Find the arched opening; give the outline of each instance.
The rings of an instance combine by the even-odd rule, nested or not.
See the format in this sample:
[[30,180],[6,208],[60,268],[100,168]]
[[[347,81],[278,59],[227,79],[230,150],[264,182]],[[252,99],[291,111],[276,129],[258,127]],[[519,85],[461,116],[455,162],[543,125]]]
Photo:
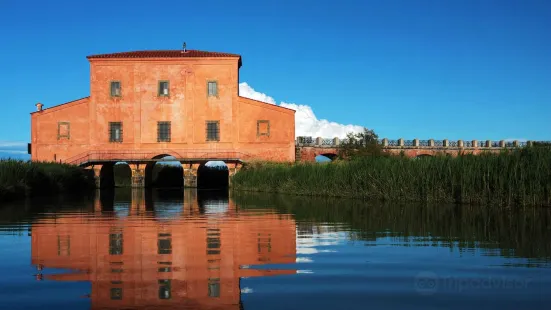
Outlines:
[[175,160],[175,157],[167,154],[161,154],[152,158],[160,161],[148,163],[145,168],[145,187],[166,188],[179,187],[183,187],[183,170],[179,161]]
[[433,157],[432,155],[428,154],[420,154],[415,157],[417,158],[429,158]]
[[229,170],[227,165],[222,161],[210,161],[200,165],[197,172],[197,187],[204,189],[220,189],[227,188],[229,184]]
[[131,187],[132,183],[132,173],[131,169],[127,163],[125,162],[118,162],[113,165],[113,169],[114,187]]
[[337,154],[327,153],[325,154],[320,154],[315,157],[316,162],[330,162],[337,158]]

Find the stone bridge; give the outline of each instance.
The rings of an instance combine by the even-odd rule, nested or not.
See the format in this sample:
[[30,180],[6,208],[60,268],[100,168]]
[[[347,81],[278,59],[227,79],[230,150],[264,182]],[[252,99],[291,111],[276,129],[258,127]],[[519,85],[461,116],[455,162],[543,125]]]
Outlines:
[[[127,163],[131,171],[132,187],[147,187],[151,184],[153,167],[159,161],[170,161],[179,162],[183,170],[184,186],[189,187],[196,187],[201,168],[209,161],[223,161],[228,169],[228,182],[232,181],[231,177],[236,174],[245,162],[256,159],[250,154],[228,150],[213,150],[208,152],[203,150],[191,150],[183,152],[176,152],[172,150],[162,150],[157,149],[148,151],[141,150],[127,151],[100,151],[86,152],[68,159],[64,162],[71,164],[79,165],[93,171],[97,187],[114,187],[114,164],[121,162]],[[402,139],[391,140],[385,139],[378,140],[384,151],[394,155],[404,154],[409,157],[433,156],[439,154],[448,154],[452,156],[456,156],[461,153],[476,154],[483,152],[499,152],[505,149],[521,148],[532,144],[534,142],[506,141],[494,141],[488,140],[482,141],[472,140],[468,141],[458,140],[406,140]],[[326,138],[298,137],[295,142],[295,161],[302,162],[315,162],[317,156],[321,155],[333,159],[337,158],[340,146],[348,141],[335,138]]]
[[[392,140],[385,138],[378,141],[385,152],[395,155],[403,154],[412,158],[426,156],[434,156],[438,154],[448,154],[456,157],[459,153],[468,154],[478,154],[484,152],[499,152],[505,149],[510,149],[529,146],[533,141],[510,141],[502,140],[498,141],[486,140],[482,141],[474,140],[436,140],[432,139],[428,140],[418,140],[420,139],[406,140],[402,139]],[[306,162],[315,162],[317,156],[325,156],[332,160],[338,156],[339,146],[348,142],[346,139],[341,140],[338,138],[316,138],[303,136],[296,139],[295,156],[295,161]]]

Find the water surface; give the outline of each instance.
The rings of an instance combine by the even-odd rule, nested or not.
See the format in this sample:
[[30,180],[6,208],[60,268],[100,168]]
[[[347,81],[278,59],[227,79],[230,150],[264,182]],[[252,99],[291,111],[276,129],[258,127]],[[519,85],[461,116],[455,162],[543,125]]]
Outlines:
[[477,207],[400,205],[394,204],[376,205],[355,200],[322,199],[276,195],[218,192],[214,191],[147,191],[120,189],[98,192],[90,197],[43,199],[14,203],[0,207],[0,308],[7,309],[296,309],[548,309],[551,299],[551,215],[548,209],[507,210]]

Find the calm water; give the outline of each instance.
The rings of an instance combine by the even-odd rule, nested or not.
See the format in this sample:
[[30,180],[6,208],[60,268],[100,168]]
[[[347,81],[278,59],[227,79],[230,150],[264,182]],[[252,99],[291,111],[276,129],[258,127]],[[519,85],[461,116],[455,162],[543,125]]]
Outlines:
[[548,309],[551,301],[551,212],[545,209],[503,210],[475,207],[392,205],[376,205],[350,200],[325,200],[310,198],[252,194],[229,195],[223,192],[201,191],[142,191],[119,190],[86,197],[21,202],[0,208],[0,309],[135,309],[139,308],[232,309]]

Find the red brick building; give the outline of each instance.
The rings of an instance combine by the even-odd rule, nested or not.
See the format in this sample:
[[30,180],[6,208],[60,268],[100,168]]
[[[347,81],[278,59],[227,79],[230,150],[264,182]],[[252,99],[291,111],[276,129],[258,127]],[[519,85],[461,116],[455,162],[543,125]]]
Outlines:
[[137,51],[87,56],[90,66],[90,96],[55,106],[44,108],[42,104],[37,104],[37,111],[31,114],[31,159],[37,161],[59,161],[77,163],[79,159],[93,152],[113,153],[134,152],[150,158],[161,155],[171,155],[177,158],[184,158],[207,152],[213,157],[222,152],[239,152],[243,158],[276,161],[295,161],[294,143],[295,131],[293,110],[241,97],[238,92],[239,72],[242,62],[241,55],[193,50],[163,50],[159,51]]

